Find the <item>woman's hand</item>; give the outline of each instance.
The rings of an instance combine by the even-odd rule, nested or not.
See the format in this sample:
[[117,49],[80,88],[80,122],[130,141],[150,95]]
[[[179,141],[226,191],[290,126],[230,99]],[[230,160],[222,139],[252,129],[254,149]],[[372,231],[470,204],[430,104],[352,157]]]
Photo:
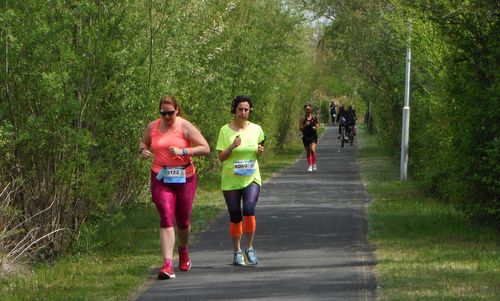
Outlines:
[[182,153],[182,149],[172,146],[170,147],[169,148],[169,153],[176,156],[180,156],[184,153]]
[[234,140],[230,147],[232,148],[230,149],[233,149],[241,145],[241,140],[240,135],[237,135]]
[[257,152],[258,156],[262,156],[264,153],[264,149],[265,151],[264,145],[260,144],[258,146]]
[[143,158],[147,159],[151,158],[152,154],[151,151],[147,150],[149,149],[143,148],[142,148],[140,153]]

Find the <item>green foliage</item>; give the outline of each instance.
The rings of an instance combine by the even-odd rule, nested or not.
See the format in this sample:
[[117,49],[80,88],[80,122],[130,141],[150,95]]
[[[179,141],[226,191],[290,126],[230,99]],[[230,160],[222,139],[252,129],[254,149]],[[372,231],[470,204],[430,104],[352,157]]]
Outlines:
[[331,121],[330,113],[329,102],[328,100],[324,100],[319,104],[321,104],[320,111],[321,112],[320,117],[320,122],[323,123],[330,123]]
[[473,1],[461,3],[459,9],[453,4],[444,1],[436,5],[423,4],[415,7],[421,12],[421,18],[434,26],[435,30],[443,39],[449,50],[443,53],[443,66],[446,72],[443,76],[444,91],[438,95],[444,94],[448,99],[439,98],[439,101],[445,101],[445,106],[439,113],[446,116],[447,122],[438,122],[438,127],[444,127],[450,132],[443,137],[449,146],[449,152],[439,158],[449,166],[445,170],[449,171],[447,181],[435,179],[452,198],[462,200],[466,208],[473,208],[470,212],[474,217],[486,222],[500,224],[500,202],[498,198],[500,187],[498,181],[493,180],[498,178],[498,154],[499,150],[498,139],[500,131],[497,120],[500,115],[500,109],[498,105],[499,81],[497,64],[500,47],[498,43],[499,22],[496,13],[499,8],[498,3],[493,1],[485,2]]
[[458,210],[456,204],[444,203],[430,196],[420,189],[418,181],[403,183],[399,180],[399,167],[388,149],[376,142],[376,137],[367,135],[364,130],[360,130],[360,144],[359,157],[363,180],[367,185],[369,194],[374,200],[369,209],[370,233],[370,241],[377,245],[377,273],[380,286],[378,297],[382,300],[484,300],[495,299],[499,292],[498,279],[500,272],[500,247],[497,229],[472,225],[467,222],[462,210]]
[[325,43],[331,51],[329,63],[336,78],[341,78],[353,88],[351,95],[359,95],[367,104],[370,100],[378,136],[395,154],[399,154],[405,71],[405,50],[410,44],[412,52],[410,109],[410,155],[409,169],[411,178],[424,180],[428,191],[437,194],[441,199],[461,202],[471,217],[486,222],[500,224],[498,155],[500,151],[498,146],[500,108],[498,104],[499,86],[498,60],[500,49],[499,42],[498,1],[426,1],[408,2],[392,0],[388,1],[309,1],[317,11],[331,16],[334,20],[325,31]]
[[[65,234],[51,243],[46,256],[51,258],[73,246],[80,250],[91,244],[99,223],[113,223],[119,219],[122,205],[147,198],[148,164],[137,156],[137,144],[147,123],[157,117],[158,100],[165,94],[175,95],[179,100],[184,116],[198,127],[214,149],[219,128],[233,118],[228,109],[230,102],[237,94],[247,94],[253,97],[256,107],[251,120],[261,124],[270,140],[266,145],[271,154],[275,148],[283,148],[297,137],[296,120],[300,117],[304,100],[309,99],[315,87],[315,52],[309,41],[310,28],[304,24],[302,15],[293,2],[259,0],[173,1],[80,1],[76,2],[27,0],[5,2],[0,16],[3,28],[0,38],[3,69],[1,73],[2,91],[0,105],[0,188],[10,183],[16,192],[14,205],[27,217],[47,208],[48,214],[33,220],[25,228],[49,225],[47,231],[65,228]],[[195,158],[200,181],[215,182],[212,176],[217,166],[216,155],[205,158]],[[73,240],[80,237],[82,242],[72,244]]]

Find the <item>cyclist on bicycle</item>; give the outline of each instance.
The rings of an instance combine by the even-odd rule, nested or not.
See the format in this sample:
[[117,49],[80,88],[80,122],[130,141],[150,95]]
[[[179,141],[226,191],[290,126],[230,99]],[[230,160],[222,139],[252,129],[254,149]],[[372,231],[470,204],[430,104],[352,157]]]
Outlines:
[[346,125],[345,124],[344,120],[345,122],[347,115],[346,117],[347,112],[345,110],[344,105],[340,106],[337,117],[337,123],[339,124],[338,131],[338,135],[339,133],[338,139],[340,139],[341,135],[341,128]]
[[348,133],[351,129],[352,126],[353,135],[355,136],[356,134],[355,130],[355,126],[357,119],[355,110],[351,107],[353,106],[349,106],[348,110],[346,113],[346,129]]

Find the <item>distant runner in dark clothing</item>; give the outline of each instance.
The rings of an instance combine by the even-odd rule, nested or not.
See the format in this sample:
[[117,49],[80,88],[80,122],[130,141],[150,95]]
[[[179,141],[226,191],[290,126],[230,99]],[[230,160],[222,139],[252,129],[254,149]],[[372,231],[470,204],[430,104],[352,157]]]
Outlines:
[[332,100],[330,103],[330,112],[332,123],[333,124],[337,123],[336,122],[336,106],[334,102]]
[[303,136],[302,139],[303,143],[306,153],[308,165],[307,172],[317,171],[316,162],[316,148],[318,139],[316,130],[319,126],[319,121],[316,116],[312,114],[312,105],[307,103],[304,107],[305,112],[305,116],[300,120],[299,126],[299,130],[302,131]]

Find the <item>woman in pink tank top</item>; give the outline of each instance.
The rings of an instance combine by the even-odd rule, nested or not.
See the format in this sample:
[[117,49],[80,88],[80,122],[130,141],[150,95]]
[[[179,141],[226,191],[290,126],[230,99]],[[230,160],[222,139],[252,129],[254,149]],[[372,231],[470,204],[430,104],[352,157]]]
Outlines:
[[180,271],[187,271],[192,267],[187,248],[190,231],[190,217],[197,185],[195,170],[191,157],[209,155],[210,149],[207,142],[198,129],[182,117],[181,110],[174,96],[165,96],[160,99],[160,118],[149,123],[139,143],[140,153],[145,159],[153,158],[151,168],[151,187],[152,199],[158,210],[160,217],[160,241],[162,254],[164,258],[164,263],[158,275],[159,279],[176,278],[173,266],[173,253],[176,237],[174,229],[174,221],[177,227],[179,265]]

